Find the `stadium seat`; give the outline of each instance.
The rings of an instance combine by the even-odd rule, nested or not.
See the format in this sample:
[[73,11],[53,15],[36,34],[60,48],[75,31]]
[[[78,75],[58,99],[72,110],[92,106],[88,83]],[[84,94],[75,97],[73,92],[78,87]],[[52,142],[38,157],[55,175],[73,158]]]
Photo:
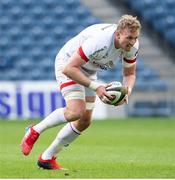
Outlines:
[[78,19],[83,19],[91,15],[91,14],[86,7],[82,6],[79,6],[77,7],[75,13],[76,11],[76,15]]
[[5,10],[5,11],[11,8],[12,7],[14,6],[12,5],[16,4],[12,1],[10,0],[1,0],[1,8]]
[[74,9],[80,5],[80,1],[78,0],[65,0],[65,3],[68,9]]
[[175,37],[175,28],[174,28],[167,30],[165,33],[165,38],[169,41],[167,42],[171,42],[170,43],[174,49],[175,47],[175,39],[171,37]]
[[69,12],[67,9],[62,6],[57,6],[52,10],[53,14],[54,18],[55,16],[55,22],[60,21],[58,22],[63,21],[62,19],[63,17],[64,19],[65,15],[66,17]]
[[43,39],[44,35],[44,31],[42,27],[38,25],[34,26],[33,26],[31,30],[31,32],[33,37],[36,41],[39,40]]
[[171,27],[172,22],[173,24],[174,18],[171,16],[166,16],[164,17],[163,17],[159,19],[155,19],[153,23],[153,26],[155,30],[161,34],[165,33],[163,32],[167,30],[169,24]]
[[2,51],[2,53],[0,54],[1,56],[3,52],[6,53],[6,50],[9,49],[9,37],[4,36],[2,32],[0,38],[0,48],[1,46],[0,51]]
[[16,42],[20,40],[21,36],[20,34],[21,32],[20,27],[16,26],[13,27],[8,30],[8,33],[10,34],[8,34],[11,40],[12,41],[16,41]]
[[26,31],[27,29],[27,31],[33,27],[34,23],[31,17],[32,16],[23,16],[20,21],[20,25],[23,31]]
[[43,7],[40,5],[36,6],[36,5],[32,8],[31,13],[31,15],[33,19],[35,19],[39,20],[40,18],[40,20],[46,15],[44,14],[48,11],[45,11],[44,7]]
[[161,37],[163,36],[165,40],[167,40],[172,46],[174,49],[174,39],[169,37],[168,33],[165,32],[169,31],[172,32],[174,31],[171,29],[175,29],[175,0],[141,0],[143,1],[137,0],[133,1],[125,0],[122,2],[127,5],[130,9],[136,12],[142,19],[144,21],[150,25]]
[[170,12],[161,5],[158,6],[156,6],[155,9],[151,8],[147,9],[144,10],[141,16],[142,16],[142,19],[148,23],[150,23],[152,25],[155,19],[156,20],[157,20],[162,17],[168,15],[168,12]]
[[[79,32],[85,27],[94,22],[95,22],[95,18],[91,15],[90,11],[81,4],[79,0],[67,0],[63,1],[47,0],[43,0],[39,2],[31,0],[22,0],[18,2],[11,0],[2,0],[0,3],[0,13],[1,17],[0,26],[1,26],[0,33],[1,34],[0,41],[0,49],[3,58],[6,63],[2,63],[2,68],[6,67],[10,69],[9,61],[11,65],[17,64],[17,71],[21,71],[21,72],[28,67],[31,72],[35,61],[41,61],[45,56],[54,61],[55,56],[57,52],[66,41]],[[18,76],[19,79],[29,79],[33,78],[36,79],[37,72],[32,75],[26,72],[26,76]],[[43,64],[43,69],[47,68],[51,71],[53,71],[53,67],[54,65],[47,62],[48,65]],[[14,80],[18,78],[16,74],[16,78],[13,78]],[[31,77],[27,78],[27,74]],[[53,78],[52,75],[48,76]],[[88,22],[84,22],[85,19]],[[27,61],[26,63],[22,61]]]
[[55,8],[53,7],[57,6],[57,1],[53,0],[43,0],[43,3],[46,8]]
[[2,31],[4,31],[10,28],[10,20],[7,16],[3,15],[5,16],[1,16],[0,26],[2,29]]
[[154,101],[149,101],[139,100],[141,101],[137,101],[134,103],[134,107],[133,111],[132,111],[128,113],[132,116],[153,116],[155,117],[160,116],[169,117],[171,114],[172,109],[170,105],[170,101],[164,100],[165,101],[160,100],[162,101],[158,101],[152,102]]

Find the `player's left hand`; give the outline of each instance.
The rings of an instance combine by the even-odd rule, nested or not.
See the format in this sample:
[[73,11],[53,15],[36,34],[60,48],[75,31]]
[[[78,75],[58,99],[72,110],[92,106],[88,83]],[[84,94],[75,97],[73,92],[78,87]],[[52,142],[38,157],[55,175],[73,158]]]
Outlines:
[[113,106],[119,106],[125,104],[126,103],[127,105],[129,100],[129,96],[130,96],[132,91],[131,88],[127,87],[126,88],[128,91],[128,93],[122,101],[116,105]]

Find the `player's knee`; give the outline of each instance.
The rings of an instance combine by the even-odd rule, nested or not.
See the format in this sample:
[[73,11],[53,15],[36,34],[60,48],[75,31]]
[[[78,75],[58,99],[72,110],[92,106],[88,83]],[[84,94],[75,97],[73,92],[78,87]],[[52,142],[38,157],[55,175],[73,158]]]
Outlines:
[[77,120],[81,118],[82,118],[85,111],[85,108],[81,107],[74,109],[68,109],[68,107],[65,111],[65,118],[68,119],[66,120],[70,122],[73,121]]
[[86,118],[82,119],[84,120],[80,120],[80,123],[83,128],[84,129],[88,128],[90,126],[91,122],[91,120]]
[[76,127],[78,127],[79,130],[82,131],[86,129],[90,126],[91,122],[91,118],[84,116],[80,119],[81,120],[75,121]]

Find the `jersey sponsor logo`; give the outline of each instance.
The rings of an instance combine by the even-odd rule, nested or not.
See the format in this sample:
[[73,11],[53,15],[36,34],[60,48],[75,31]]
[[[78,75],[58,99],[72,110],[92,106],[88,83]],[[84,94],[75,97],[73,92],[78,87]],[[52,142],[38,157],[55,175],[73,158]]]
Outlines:
[[114,65],[113,61],[110,61],[105,64],[100,64],[95,61],[92,61],[93,65],[94,65],[99,68],[103,70],[106,70],[111,69],[115,66]]

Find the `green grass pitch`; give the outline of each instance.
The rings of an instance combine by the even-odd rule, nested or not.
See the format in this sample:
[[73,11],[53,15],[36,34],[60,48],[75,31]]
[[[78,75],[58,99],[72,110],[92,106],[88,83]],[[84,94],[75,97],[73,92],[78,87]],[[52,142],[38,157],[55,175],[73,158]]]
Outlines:
[[31,155],[24,157],[20,151],[19,145],[24,133],[24,128],[32,121],[10,121],[0,120],[0,178],[175,178],[175,119],[171,118],[134,118],[132,119],[98,121],[94,121],[91,127],[80,137],[61,153],[58,160],[61,165],[69,169],[67,172],[63,171],[55,171],[38,169],[36,162],[39,155],[51,142],[55,137],[58,131],[62,127],[56,127],[45,131],[35,145]]

